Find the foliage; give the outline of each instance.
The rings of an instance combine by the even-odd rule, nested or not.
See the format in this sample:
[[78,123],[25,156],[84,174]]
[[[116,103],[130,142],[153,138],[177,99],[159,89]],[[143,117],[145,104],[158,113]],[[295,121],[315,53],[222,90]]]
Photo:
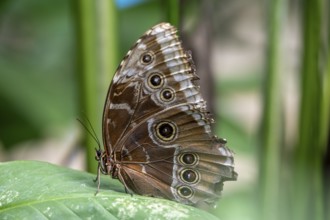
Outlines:
[[201,210],[166,200],[129,194],[125,193],[123,186],[115,180],[110,181],[110,177],[102,177],[100,192],[96,195],[97,184],[92,181],[95,177],[94,175],[57,166],[48,163],[31,161],[14,161],[16,162],[0,163],[0,168],[3,172],[0,173],[0,219],[115,219],[200,219],[204,218],[211,219],[217,219],[217,218]]

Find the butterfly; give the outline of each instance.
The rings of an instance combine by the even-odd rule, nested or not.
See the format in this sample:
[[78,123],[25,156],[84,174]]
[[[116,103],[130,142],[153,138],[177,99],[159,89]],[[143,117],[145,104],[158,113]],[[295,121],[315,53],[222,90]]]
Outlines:
[[206,109],[206,104],[202,97],[197,83],[198,77],[190,53],[184,50],[176,33],[177,29],[168,23],[160,23],[149,30],[135,43],[121,62],[114,76],[108,91],[104,108],[102,126],[104,151],[100,149],[96,150],[96,158],[98,162],[98,182],[100,173],[108,175],[120,181],[125,187],[126,191],[142,195],[165,198],[189,205],[200,206],[214,204],[218,199],[222,190],[224,181],[237,179],[237,174],[234,170],[234,162],[233,153],[226,145],[226,140],[218,138],[212,134],[211,125],[213,121]]

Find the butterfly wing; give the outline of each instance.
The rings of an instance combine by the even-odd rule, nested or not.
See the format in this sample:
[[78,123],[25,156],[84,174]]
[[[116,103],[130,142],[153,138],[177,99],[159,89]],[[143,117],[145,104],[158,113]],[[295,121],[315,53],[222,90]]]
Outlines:
[[183,50],[176,34],[176,29],[167,23],[162,23],[152,28],[142,36],[128,53],[115,75],[108,93],[103,119],[103,131],[104,143],[118,170],[118,178],[131,190],[139,194],[163,197],[187,204],[198,205],[202,203],[211,203],[218,199],[224,180],[235,180],[237,175],[234,171],[233,155],[223,142],[212,135],[210,125],[212,121],[205,109],[205,103],[196,84],[197,77],[190,55]]
[[[221,141],[205,131],[209,125],[203,120],[203,115],[197,107],[193,105],[184,105],[167,109],[139,124],[136,129],[125,140],[123,144],[124,148],[127,149],[126,153],[117,158],[121,164],[123,172],[126,178],[126,185],[136,193],[148,195],[159,196],[178,201],[186,204],[201,205],[204,203],[212,203],[217,200],[222,189],[222,183],[226,180],[231,180],[236,179],[236,174],[233,167],[233,154]],[[161,131],[162,127],[159,124],[173,126],[172,134],[174,139],[166,138],[165,133]],[[146,129],[149,135],[145,135]]]

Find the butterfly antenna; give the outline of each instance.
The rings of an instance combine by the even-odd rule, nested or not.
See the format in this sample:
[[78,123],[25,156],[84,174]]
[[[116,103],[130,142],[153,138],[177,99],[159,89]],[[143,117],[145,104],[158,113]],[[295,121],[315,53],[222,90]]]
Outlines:
[[94,139],[97,144],[100,150],[101,147],[99,139],[98,139],[95,131],[90,121],[85,114],[84,116],[88,124],[88,127],[81,119],[77,118],[77,119],[79,122],[92,137]]

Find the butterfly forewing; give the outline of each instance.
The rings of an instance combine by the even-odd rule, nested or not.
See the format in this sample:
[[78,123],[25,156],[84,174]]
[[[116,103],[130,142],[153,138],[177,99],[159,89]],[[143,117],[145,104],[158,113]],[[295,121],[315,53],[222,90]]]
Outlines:
[[234,171],[233,154],[222,141],[213,136],[210,125],[212,121],[205,109],[205,103],[196,84],[197,76],[190,54],[184,51],[176,34],[176,29],[168,23],[162,23],[155,26],[144,34],[126,55],[116,72],[108,92],[103,117],[103,138],[109,171],[112,176],[118,178],[129,190],[139,194],[166,198],[192,205],[200,205],[204,203],[212,203],[217,200],[222,189],[223,181],[236,179],[237,175]]

